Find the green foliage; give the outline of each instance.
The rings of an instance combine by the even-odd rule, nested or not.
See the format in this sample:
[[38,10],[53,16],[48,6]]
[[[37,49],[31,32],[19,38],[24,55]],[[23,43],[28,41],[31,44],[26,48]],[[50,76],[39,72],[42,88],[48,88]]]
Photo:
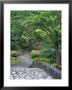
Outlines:
[[42,57],[36,57],[38,58],[34,58],[33,61],[35,63],[45,62],[50,64],[56,68],[60,70],[61,70],[61,65],[56,64],[56,62],[52,59],[50,59]]
[[31,57],[34,58],[41,56],[40,55],[40,50],[32,50],[31,53]]
[[11,51],[11,57],[17,57],[22,54],[22,51]]
[[[33,38],[32,33],[33,31],[38,29],[39,28],[41,29],[37,31],[39,32],[37,33],[42,33],[38,35],[39,37],[39,35],[44,38],[45,38],[44,40],[48,39],[46,38],[47,36],[46,34],[50,35],[51,39],[57,39],[58,39],[56,35],[58,35],[60,37],[59,35],[61,34],[59,33],[61,28],[61,11],[11,11],[11,34],[12,44],[14,41],[15,45],[19,45],[22,49],[23,48],[22,45],[23,44],[27,43],[26,42],[24,43],[20,40],[23,39],[22,35],[26,37],[34,39]],[[52,40],[54,41],[56,41],[54,40]],[[56,40],[57,41],[59,40]]]
[[41,41],[48,42],[48,35],[46,31],[41,29],[35,29],[37,30],[33,31],[33,34],[32,32],[34,39],[36,39],[37,41]]
[[33,59],[33,62],[45,62],[51,64],[56,63],[53,59],[49,59],[44,57],[37,57]]
[[[55,61],[55,59],[57,60],[59,59],[56,59],[59,53],[58,50],[60,46],[61,48],[61,11],[11,11],[11,49],[12,51],[16,51],[20,49],[24,50],[25,48],[30,47],[30,49],[36,48],[35,47],[36,43],[34,42],[43,42],[43,47],[48,49],[44,50],[46,49],[43,49],[41,51],[41,57],[53,58]],[[32,51],[32,57],[36,57],[40,55],[35,55],[34,51],[33,53]]]
[[56,53],[55,49],[51,48],[45,48],[41,49],[41,51],[40,56],[43,57],[50,58],[54,58],[55,60]]
[[38,62],[36,63],[41,62],[48,62],[48,58],[38,57],[34,59],[33,58],[33,62]]
[[48,50],[47,48],[44,48],[42,49],[41,50],[40,56],[43,57],[48,57],[48,53],[49,55]]
[[48,58],[48,63],[50,64],[57,63],[55,62],[57,61],[52,58]]
[[13,57],[17,57],[18,56],[18,52],[14,51],[11,51],[11,56]]
[[22,62],[20,58],[19,57],[17,58],[12,58],[11,62],[11,66],[12,65],[22,64]]
[[59,65],[55,63],[51,64],[56,68],[60,70],[61,70],[61,65]]

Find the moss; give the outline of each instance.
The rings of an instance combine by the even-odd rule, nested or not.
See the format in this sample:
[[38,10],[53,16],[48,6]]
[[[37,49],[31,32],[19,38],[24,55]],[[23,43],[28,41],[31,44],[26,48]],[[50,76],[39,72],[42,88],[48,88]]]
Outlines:
[[22,64],[22,62],[20,58],[13,58],[11,61],[11,65]]

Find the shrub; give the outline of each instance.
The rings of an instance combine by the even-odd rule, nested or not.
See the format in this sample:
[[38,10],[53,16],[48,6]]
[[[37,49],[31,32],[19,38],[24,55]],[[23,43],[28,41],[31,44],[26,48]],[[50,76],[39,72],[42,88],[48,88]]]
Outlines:
[[11,57],[16,57],[20,55],[22,55],[22,50],[20,49],[21,50],[11,51]]
[[51,58],[55,59],[56,55],[56,53],[55,49],[51,48],[47,49],[49,48],[43,48],[42,50],[41,48],[41,52],[40,56],[42,57]]
[[31,57],[34,58],[41,56],[40,55],[40,50],[32,50],[31,53]]
[[52,58],[51,58],[47,61],[50,61],[48,63],[52,64],[57,62]]
[[44,48],[42,49],[41,50],[40,56],[43,57],[48,57],[48,53],[49,55],[48,50],[47,48]]
[[60,70],[61,70],[61,65],[59,65],[55,63],[51,65],[55,66],[54,67]]
[[34,58],[33,61],[34,62],[45,62],[50,64],[54,64],[55,62],[55,60],[46,58],[44,57],[36,57],[38,58]]
[[48,58],[42,58],[38,57],[38,58],[33,59],[33,62],[48,62]]
[[20,54],[19,53],[15,51],[11,51],[11,57],[16,57]]

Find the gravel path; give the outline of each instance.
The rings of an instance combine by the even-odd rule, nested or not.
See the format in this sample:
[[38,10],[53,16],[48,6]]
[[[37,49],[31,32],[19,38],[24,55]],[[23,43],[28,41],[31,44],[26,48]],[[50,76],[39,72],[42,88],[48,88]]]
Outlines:
[[43,72],[45,71],[39,68],[30,68],[16,67],[11,67],[11,74],[10,79],[19,79],[30,80],[34,80],[32,79],[36,80],[47,79],[53,79],[45,72]]
[[32,59],[29,51],[27,50],[25,50],[23,55],[21,56],[20,57],[22,61],[22,64],[14,65],[11,66],[13,67],[23,67],[28,68],[31,64],[32,66]]

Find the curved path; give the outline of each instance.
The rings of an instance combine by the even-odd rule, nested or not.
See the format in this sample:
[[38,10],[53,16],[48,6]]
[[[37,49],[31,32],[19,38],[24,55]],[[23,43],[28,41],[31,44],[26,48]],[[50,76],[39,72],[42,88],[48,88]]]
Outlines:
[[27,50],[25,50],[23,55],[21,56],[20,57],[22,61],[22,64],[16,65],[12,65],[12,67],[21,67],[28,68],[31,64],[32,66],[32,59],[29,51]]
[[29,51],[25,51],[23,56],[21,56],[22,60],[23,63],[19,65],[13,65],[11,66],[10,79],[29,79],[27,80],[35,79],[39,79],[37,80],[44,79],[52,79],[52,77],[51,77],[43,70],[39,68],[29,68],[32,64],[32,59]]

